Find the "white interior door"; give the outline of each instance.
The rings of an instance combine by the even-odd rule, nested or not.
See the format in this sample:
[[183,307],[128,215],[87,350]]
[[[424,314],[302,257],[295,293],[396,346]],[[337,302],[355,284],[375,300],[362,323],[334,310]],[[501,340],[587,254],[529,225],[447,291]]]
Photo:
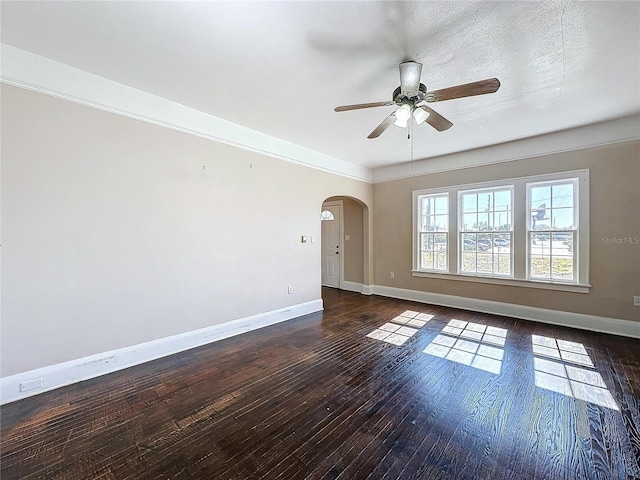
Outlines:
[[341,265],[340,260],[341,253],[340,249],[341,229],[341,209],[339,204],[326,204],[322,206],[321,221],[321,284],[325,286],[340,288]]

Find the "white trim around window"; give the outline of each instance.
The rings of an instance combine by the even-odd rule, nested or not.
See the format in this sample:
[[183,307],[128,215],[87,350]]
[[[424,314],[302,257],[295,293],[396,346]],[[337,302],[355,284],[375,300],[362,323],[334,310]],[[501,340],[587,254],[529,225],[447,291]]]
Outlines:
[[[413,276],[567,291],[581,293],[589,293],[589,171],[585,169],[558,173],[506,179],[497,181],[413,191]],[[424,242],[425,226],[425,200],[444,197],[448,198],[448,228],[446,232],[446,268],[428,268],[436,263],[422,258],[425,254]],[[437,232],[444,233],[441,225]]]

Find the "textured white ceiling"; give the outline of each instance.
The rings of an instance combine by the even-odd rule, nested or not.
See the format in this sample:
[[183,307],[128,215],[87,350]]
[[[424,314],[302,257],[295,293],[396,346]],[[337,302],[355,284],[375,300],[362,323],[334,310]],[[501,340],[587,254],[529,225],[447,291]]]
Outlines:
[[[334,157],[371,168],[457,152],[640,113],[640,2],[485,2],[67,2],[1,2],[2,42],[171,100]],[[397,64],[407,58],[423,63],[422,81],[431,90],[493,77],[499,78],[503,86],[495,94],[429,104],[455,125],[441,134],[427,125],[416,128],[412,155],[406,130],[391,126],[379,139],[370,140],[365,137],[393,110],[393,106],[339,113],[332,111],[338,105],[389,100],[399,82]]]

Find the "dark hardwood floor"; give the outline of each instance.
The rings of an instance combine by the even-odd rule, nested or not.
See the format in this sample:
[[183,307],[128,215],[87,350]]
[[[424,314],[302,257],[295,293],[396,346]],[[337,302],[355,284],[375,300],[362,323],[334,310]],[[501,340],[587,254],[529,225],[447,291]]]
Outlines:
[[1,411],[1,479],[13,479],[447,479],[640,479],[640,340],[593,333],[502,317],[324,289],[325,312],[296,319],[7,405]]

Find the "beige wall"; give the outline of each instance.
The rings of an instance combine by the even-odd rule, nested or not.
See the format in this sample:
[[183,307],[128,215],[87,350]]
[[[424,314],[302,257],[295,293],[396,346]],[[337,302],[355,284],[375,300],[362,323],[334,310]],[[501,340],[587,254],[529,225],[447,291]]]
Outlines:
[[[1,376],[8,375],[145,342],[320,298],[320,242],[301,244],[301,235],[320,237],[319,207],[326,198],[338,194],[357,198],[371,206],[371,185],[36,93],[2,85],[2,303]],[[294,285],[294,294],[287,294],[287,285]]]
[[[364,259],[363,247],[364,243],[363,209],[361,205],[352,199],[347,198],[343,200],[344,210],[344,232],[345,238],[344,245],[345,257],[344,262],[345,276],[344,280],[359,283],[363,283],[364,279],[363,275]],[[348,235],[349,240],[345,240]]]
[[[640,295],[640,245],[605,242],[606,238],[640,237],[640,142],[636,141],[371,185],[14,87],[2,85],[2,141],[1,376],[5,376],[185,332],[320,298],[320,242],[301,244],[300,235],[320,236],[319,205],[332,195],[345,199],[345,233],[352,237],[345,245],[345,280],[476,298],[638,321],[640,309],[632,306],[632,295]],[[590,168],[591,210],[591,293],[583,294],[411,277],[411,194],[412,190],[584,168]],[[294,285],[294,294],[287,295],[287,285]],[[365,207],[348,198],[360,199]]]
[[[373,207],[375,284],[379,285],[502,302],[615,318],[640,321],[640,308],[633,306],[633,295],[640,295],[640,245],[636,243],[611,243],[605,239],[627,237],[640,238],[640,140],[492,165],[374,184],[374,203]],[[593,286],[589,294],[573,293],[507,286],[415,277],[411,276],[412,260],[412,190],[472,183],[585,168],[590,169],[590,281]],[[395,272],[395,279],[388,278],[391,271]]]

